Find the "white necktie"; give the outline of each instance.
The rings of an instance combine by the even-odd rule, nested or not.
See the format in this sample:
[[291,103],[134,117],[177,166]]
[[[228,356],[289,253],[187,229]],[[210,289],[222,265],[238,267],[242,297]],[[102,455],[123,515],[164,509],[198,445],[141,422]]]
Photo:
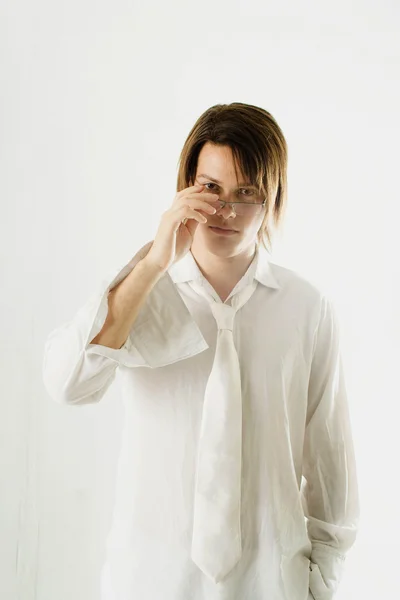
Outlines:
[[257,281],[254,281],[232,297],[232,306],[216,301],[197,283],[191,282],[193,288],[208,299],[218,326],[218,333],[215,356],[211,372],[206,386],[199,443],[194,505],[194,519],[191,557],[201,570],[216,582],[221,581],[233,568],[240,558],[242,552],[240,519],[242,452],[242,407],[240,367],[233,336],[233,326],[235,314],[247,301],[257,287]]

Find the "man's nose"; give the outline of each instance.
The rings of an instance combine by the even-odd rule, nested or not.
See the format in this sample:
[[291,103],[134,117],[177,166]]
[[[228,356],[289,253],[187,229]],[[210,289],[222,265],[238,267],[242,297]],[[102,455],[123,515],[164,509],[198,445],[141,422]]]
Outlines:
[[217,210],[217,214],[220,214],[227,218],[233,215],[233,216],[237,216],[236,215],[233,205],[227,203],[221,208]]

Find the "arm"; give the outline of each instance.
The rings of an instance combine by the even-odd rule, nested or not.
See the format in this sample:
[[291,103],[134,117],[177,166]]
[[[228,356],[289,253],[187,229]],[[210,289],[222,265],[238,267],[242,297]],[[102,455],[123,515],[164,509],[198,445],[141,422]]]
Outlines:
[[[72,321],[51,332],[45,343],[43,366],[43,379],[49,395],[57,402],[71,404],[85,404],[99,401],[113,380],[118,365],[156,367],[167,365],[202,351],[209,347],[187,309],[167,271],[169,267],[184,256],[190,249],[197,223],[208,221],[202,212],[213,214],[217,209],[209,204],[211,200],[216,200],[216,194],[203,193],[204,186],[192,186],[177,193],[170,209],[164,212],[155,239],[144,246],[130,262],[119,273],[109,285],[105,285],[102,290],[81,309]],[[136,264],[146,257],[141,264]]]
[[312,544],[310,570],[310,590],[315,597],[324,600],[331,600],[337,590],[344,567],[345,555],[354,543],[357,532],[359,513],[358,485],[349,411],[340,346],[340,328],[337,316],[330,300],[324,296],[321,301],[320,316],[315,338],[314,351],[310,374],[308,393],[308,404],[303,457],[303,474],[306,482],[303,491],[303,503],[307,520],[308,533]]

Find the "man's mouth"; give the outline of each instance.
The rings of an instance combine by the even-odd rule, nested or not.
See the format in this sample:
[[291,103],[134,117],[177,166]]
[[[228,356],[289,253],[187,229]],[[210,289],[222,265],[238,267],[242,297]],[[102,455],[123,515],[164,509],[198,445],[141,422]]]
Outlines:
[[216,226],[211,226],[210,224],[209,228],[216,233],[220,233],[222,235],[227,235],[237,233],[237,231],[233,229]]

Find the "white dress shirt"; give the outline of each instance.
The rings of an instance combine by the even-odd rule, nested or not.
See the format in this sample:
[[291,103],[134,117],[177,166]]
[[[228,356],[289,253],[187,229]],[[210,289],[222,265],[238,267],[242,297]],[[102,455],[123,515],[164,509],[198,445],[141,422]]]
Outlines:
[[89,343],[102,328],[108,311],[107,295],[149,251],[150,241],[115,276],[106,280],[71,321],[50,332],[44,348],[43,375],[47,392],[56,402],[77,405],[99,402],[116,377],[119,382],[125,410],[122,442],[117,471],[116,491],[112,525],[107,541],[107,556],[102,575],[102,600],[322,600],[332,600],[341,578],[346,554],[355,541],[358,528],[359,504],[355,457],[340,347],[340,326],[331,300],[319,288],[296,272],[272,262],[268,253],[260,246],[248,269],[227,300],[255,278],[258,288],[234,318],[234,341],[240,359],[243,411],[243,446],[241,519],[243,555],[224,582],[214,583],[190,559],[197,447],[205,388],[215,353],[217,326],[208,301],[192,289],[188,282],[196,280],[218,300],[218,295],[202,274],[190,252],[167,271],[150,292],[121,350]]

